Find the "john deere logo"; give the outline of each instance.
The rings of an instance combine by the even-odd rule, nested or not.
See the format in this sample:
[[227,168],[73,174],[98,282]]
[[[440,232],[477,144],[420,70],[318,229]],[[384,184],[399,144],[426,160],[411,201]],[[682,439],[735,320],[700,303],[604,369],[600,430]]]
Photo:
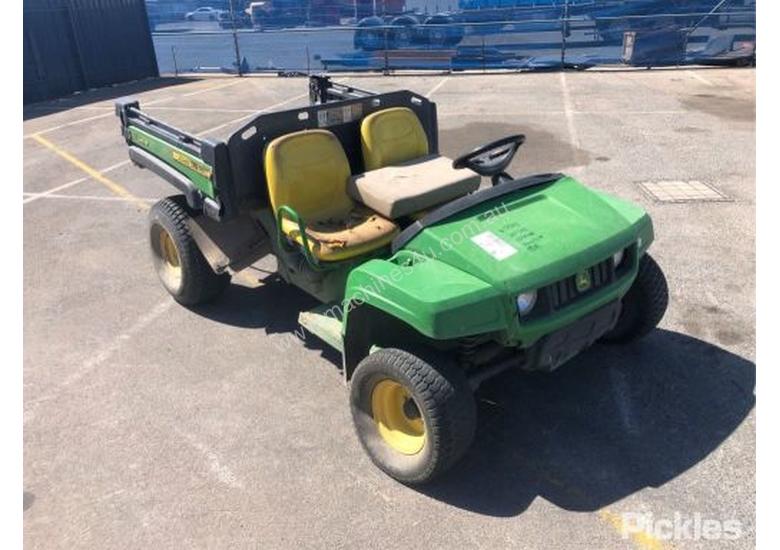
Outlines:
[[575,282],[577,290],[581,293],[587,291],[591,286],[591,280],[588,271],[583,271],[576,274],[575,278]]

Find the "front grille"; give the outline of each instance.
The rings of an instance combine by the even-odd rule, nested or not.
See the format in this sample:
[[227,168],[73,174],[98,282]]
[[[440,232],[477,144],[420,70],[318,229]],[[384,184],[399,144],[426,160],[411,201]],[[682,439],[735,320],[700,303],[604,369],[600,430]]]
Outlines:
[[[619,266],[615,267],[611,256],[589,267],[582,272],[577,273],[538,288],[537,303],[528,316],[519,318],[523,321],[531,321],[541,319],[567,307],[621,280],[636,269],[637,257],[637,248],[635,243],[623,249],[625,254]],[[578,277],[582,277],[586,273],[589,284],[586,289],[581,283],[579,289],[577,283]]]
[[583,271],[588,275],[588,284],[587,288],[578,287],[577,281],[583,274],[576,274],[553,283],[544,288],[549,300],[550,308],[554,311],[558,310],[587,295],[613,282],[615,276],[612,258],[611,257]]

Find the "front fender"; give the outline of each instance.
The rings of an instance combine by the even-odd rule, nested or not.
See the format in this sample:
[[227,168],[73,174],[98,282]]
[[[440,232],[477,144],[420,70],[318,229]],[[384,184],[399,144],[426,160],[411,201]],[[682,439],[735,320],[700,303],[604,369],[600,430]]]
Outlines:
[[486,282],[442,262],[408,251],[402,251],[388,260],[370,260],[352,271],[347,280],[345,296],[345,313],[342,330],[347,333],[350,311],[356,305],[367,304],[400,320],[424,336],[437,340],[455,338],[505,329],[510,312],[506,311],[506,305],[499,292]]

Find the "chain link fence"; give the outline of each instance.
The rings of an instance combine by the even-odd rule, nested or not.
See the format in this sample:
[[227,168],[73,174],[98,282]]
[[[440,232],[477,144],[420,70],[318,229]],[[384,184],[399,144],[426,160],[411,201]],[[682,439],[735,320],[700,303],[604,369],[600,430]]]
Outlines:
[[755,0],[460,0],[457,5],[408,5],[402,0],[355,0],[351,2],[320,0],[212,1],[209,6],[197,1],[146,0],[160,73],[169,74],[201,72],[304,74],[323,71],[375,71],[387,73],[405,70],[459,71],[464,70],[537,70],[615,65],[641,67],[696,65],[755,65]]

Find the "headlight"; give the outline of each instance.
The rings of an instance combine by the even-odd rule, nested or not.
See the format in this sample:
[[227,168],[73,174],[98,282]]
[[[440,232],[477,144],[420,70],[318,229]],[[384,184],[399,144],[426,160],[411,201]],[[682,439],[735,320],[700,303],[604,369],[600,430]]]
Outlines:
[[526,292],[522,293],[517,296],[516,301],[518,312],[520,316],[527,315],[533,308],[536,302],[537,296],[536,290]]
[[621,249],[613,255],[613,263],[616,268],[620,265],[624,258],[624,251],[625,250]]

